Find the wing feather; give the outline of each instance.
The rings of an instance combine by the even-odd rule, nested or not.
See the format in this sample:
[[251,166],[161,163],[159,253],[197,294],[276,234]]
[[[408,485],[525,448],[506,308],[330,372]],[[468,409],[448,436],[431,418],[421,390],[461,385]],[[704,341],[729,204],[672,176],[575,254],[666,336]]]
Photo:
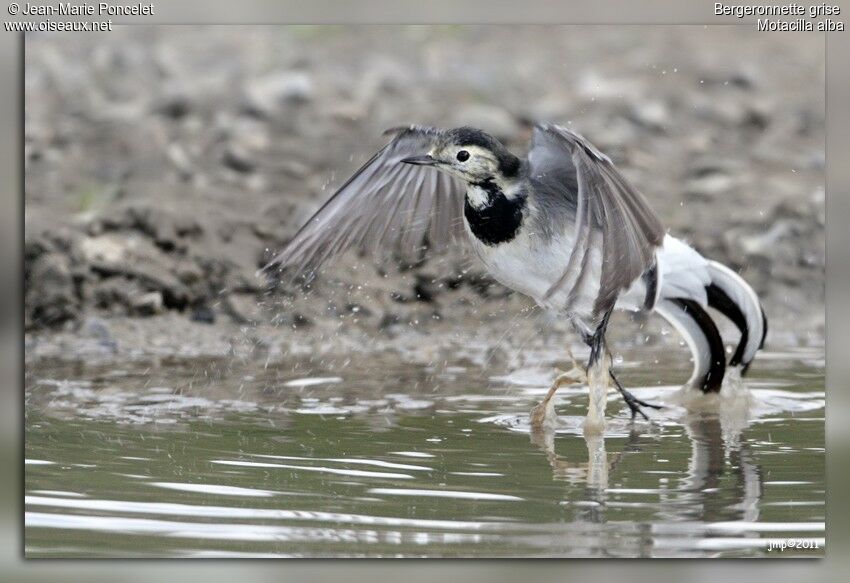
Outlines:
[[583,137],[564,127],[548,124],[536,126],[529,158],[531,178],[539,189],[551,195],[555,192],[569,208],[575,209],[576,241],[564,272],[547,292],[547,299],[559,291],[566,290],[572,298],[576,288],[584,279],[584,273],[588,267],[587,256],[589,249],[601,239],[602,261],[599,291],[594,305],[594,316],[599,316],[612,308],[620,292],[630,286],[654,261],[655,249],[662,244],[665,229],[647,201],[619,172],[610,160]]
[[418,257],[425,248],[436,252],[445,251],[450,245],[464,240],[462,217],[464,187],[459,181],[430,167],[401,164],[405,157],[427,154],[442,134],[440,129],[411,126],[395,130],[396,136],[379,151],[337,190],[331,198],[315,213],[287,244],[263,269],[277,268],[288,271],[293,278],[312,274],[323,264],[353,248],[372,255],[376,261],[384,261],[392,252],[404,258]]

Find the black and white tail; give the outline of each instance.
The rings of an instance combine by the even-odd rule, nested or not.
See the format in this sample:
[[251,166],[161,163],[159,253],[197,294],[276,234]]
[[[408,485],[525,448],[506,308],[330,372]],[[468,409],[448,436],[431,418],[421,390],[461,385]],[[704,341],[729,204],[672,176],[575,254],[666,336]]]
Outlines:
[[[668,235],[657,253],[658,267],[658,294],[654,309],[667,320],[684,338],[693,355],[694,371],[689,383],[706,393],[720,390],[727,366],[740,367],[741,375],[745,374],[757,352],[763,346],[767,332],[767,321],[761,304],[755,292],[744,279],[724,265],[707,259],[683,242]],[[714,321],[706,307],[715,309],[731,320],[740,332],[740,338],[728,365],[723,340]]]

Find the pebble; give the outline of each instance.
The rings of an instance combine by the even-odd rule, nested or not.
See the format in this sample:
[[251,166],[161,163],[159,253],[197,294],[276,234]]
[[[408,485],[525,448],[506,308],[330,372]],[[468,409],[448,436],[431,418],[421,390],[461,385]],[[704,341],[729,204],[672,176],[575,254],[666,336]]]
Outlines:
[[164,303],[162,294],[158,291],[153,291],[131,298],[130,303],[131,313],[141,316],[151,316],[163,312]]
[[246,99],[249,110],[266,117],[273,117],[281,113],[285,105],[309,102],[314,92],[314,84],[311,76],[305,72],[295,71],[280,71],[262,77],[250,82],[246,90]]

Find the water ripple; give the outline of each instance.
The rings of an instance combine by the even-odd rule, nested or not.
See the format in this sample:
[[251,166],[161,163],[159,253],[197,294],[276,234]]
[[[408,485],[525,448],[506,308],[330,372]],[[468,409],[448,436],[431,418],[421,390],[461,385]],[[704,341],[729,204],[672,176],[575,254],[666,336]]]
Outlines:
[[211,460],[211,463],[215,464],[235,466],[265,468],[276,468],[312,472],[319,472],[354,477],[369,477],[393,479],[413,479],[413,476],[406,474],[383,472],[378,472],[359,470],[335,468],[271,463],[265,462],[254,462],[238,460]]
[[487,501],[521,501],[523,498],[511,495],[475,492],[444,490],[412,489],[386,488],[373,488],[367,492],[375,494],[406,496],[436,497]]

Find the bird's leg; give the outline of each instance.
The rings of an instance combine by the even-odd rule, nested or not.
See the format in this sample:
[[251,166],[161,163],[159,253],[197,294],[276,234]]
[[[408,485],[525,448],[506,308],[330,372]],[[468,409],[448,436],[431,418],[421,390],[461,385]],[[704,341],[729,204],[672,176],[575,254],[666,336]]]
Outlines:
[[[625,389],[614,374],[611,355],[604,337],[610,315],[612,310],[608,310],[593,335],[586,339],[591,348],[588,378],[594,380],[588,384],[590,390],[591,400],[588,416],[585,426],[585,431],[588,432],[588,426],[592,426],[596,419],[590,420],[598,412],[601,419],[602,428],[604,428],[604,416],[605,402],[600,403],[594,402],[594,398],[601,399],[607,396],[608,377],[614,381],[615,386],[623,397],[631,412],[631,419],[634,420],[638,412],[645,420],[649,420],[648,416],[641,410],[641,406],[657,409],[661,409],[661,406],[648,403],[639,399]],[[596,374],[603,374],[599,369],[594,370],[594,374],[590,374],[593,362],[605,361],[607,369],[604,383]]]
[[638,413],[646,420],[649,420],[648,416],[643,412],[640,407],[649,407],[657,410],[663,408],[662,406],[648,403],[635,397],[633,394],[625,389],[614,374],[613,369],[609,369],[609,373],[611,378],[614,382],[617,389],[623,397],[631,412],[631,418],[633,421]]
[[539,431],[554,421],[554,408],[552,399],[557,390],[562,386],[572,384],[582,384],[587,382],[586,370],[577,363],[572,353],[571,349],[567,346],[567,353],[572,363],[572,367],[569,371],[561,373],[557,376],[543,400],[536,406],[532,410],[530,414],[531,425],[533,430]]
[[613,307],[605,312],[602,320],[593,333],[586,339],[591,349],[587,370],[587,375],[589,394],[589,400],[588,413],[583,427],[585,435],[600,434],[605,430],[605,409],[607,402],[607,394],[609,387],[609,373],[611,366],[611,358],[606,348],[604,339],[607,326]]
[[608,378],[609,380],[608,370],[610,366],[610,358],[604,351],[601,357],[593,361],[589,361],[588,371],[587,375],[589,395],[588,411],[583,427],[585,435],[603,434],[605,427],[605,412],[607,401],[607,395],[609,387]]

